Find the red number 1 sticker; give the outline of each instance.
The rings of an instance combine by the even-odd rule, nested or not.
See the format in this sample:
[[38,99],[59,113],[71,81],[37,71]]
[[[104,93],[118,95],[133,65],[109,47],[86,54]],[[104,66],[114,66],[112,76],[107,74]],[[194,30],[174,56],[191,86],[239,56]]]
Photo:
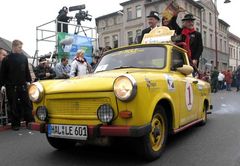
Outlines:
[[186,82],[185,98],[186,102],[186,106],[189,111],[192,109],[193,103],[193,92],[192,85],[188,82]]

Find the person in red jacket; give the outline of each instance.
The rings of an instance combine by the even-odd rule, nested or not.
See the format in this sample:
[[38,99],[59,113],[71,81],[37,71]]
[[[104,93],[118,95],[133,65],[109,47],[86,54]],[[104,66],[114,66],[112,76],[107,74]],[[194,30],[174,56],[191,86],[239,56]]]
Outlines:
[[226,85],[226,89],[227,91],[231,91],[232,77],[233,79],[232,74],[233,73],[229,70],[228,69],[226,73],[225,71],[225,77]]

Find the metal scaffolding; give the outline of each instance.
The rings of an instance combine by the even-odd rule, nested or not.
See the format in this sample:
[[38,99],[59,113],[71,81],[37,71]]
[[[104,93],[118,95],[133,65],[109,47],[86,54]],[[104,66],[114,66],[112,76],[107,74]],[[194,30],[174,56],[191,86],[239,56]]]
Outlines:
[[[96,28],[89,27],[85,26],[80,25],[82,24],[77,24],[62,22],[56,19],[54,20],[53,20],[43,24],[36,27],[36,48],[32,64],[34,65],[38,65],[38,59],[40,58],[39,54],[40,46],[40,42],[47,42],[54,43],[53,49],[56,51],[57,54],[58,39],[57,32],[58,34],[57,27],[58,23],[62,24],[61,25],[61,29],[62,29],[64,24],[69,26],[68,27],[69,31],[74,30],[74,32],[76,35],[76,29],[78,35],[86,36],[90,38],[92,38],[93,46],[94,46],[94,50],[96,50],[98,40],[97,39],[97,33]],[[52,53],[49,59],[52,60],[54,54]]]

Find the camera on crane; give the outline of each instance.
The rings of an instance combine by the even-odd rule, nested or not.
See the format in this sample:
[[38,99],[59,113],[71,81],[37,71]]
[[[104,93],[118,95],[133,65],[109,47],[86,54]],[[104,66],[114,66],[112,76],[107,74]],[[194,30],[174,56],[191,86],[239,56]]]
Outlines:
[[88,14],[88,11],[83,11],[84,8],[85,10],[85,4],[83,4],[81,5],[69,7],[69,11],[71,12],[72,11],[78,11],[80,12],[76,13],[75,17],[77,20],[77,24],[80,24],[82,20],[83,21],[87,20],[90,21],[92,20],[92,16]]

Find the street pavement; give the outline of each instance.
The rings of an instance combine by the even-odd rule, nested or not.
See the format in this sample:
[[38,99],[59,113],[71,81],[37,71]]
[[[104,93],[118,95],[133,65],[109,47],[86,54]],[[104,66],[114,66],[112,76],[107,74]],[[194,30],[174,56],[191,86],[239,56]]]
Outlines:
[[0,166],[53,166],[57,165],[62,166],[74,166],[78,165],[85,166],[115,166],[122,165],[126,166],[130,165],[165,166],[240,166],[240,110],[239,106],[240,100],[240,94],[235,91],[230,92],[222,91],[211,95],[212,96],[214,108],[211,115],[209,116],[207,125],[202,127],[193,127],[176,135],[170,137],[167,144],[166,149],[162,156],[158,160],[151,162],[146,162],[139,157],[131,144],[123,143],[119,146],[110,147],[90,146],[78,146],[74,149],[66,151],[60,151],[56,150],[49,145],[44,134],[40,134],[39,132],[27,130],[23,128],[19,131],[14,131],[8,130],[0,132]]

